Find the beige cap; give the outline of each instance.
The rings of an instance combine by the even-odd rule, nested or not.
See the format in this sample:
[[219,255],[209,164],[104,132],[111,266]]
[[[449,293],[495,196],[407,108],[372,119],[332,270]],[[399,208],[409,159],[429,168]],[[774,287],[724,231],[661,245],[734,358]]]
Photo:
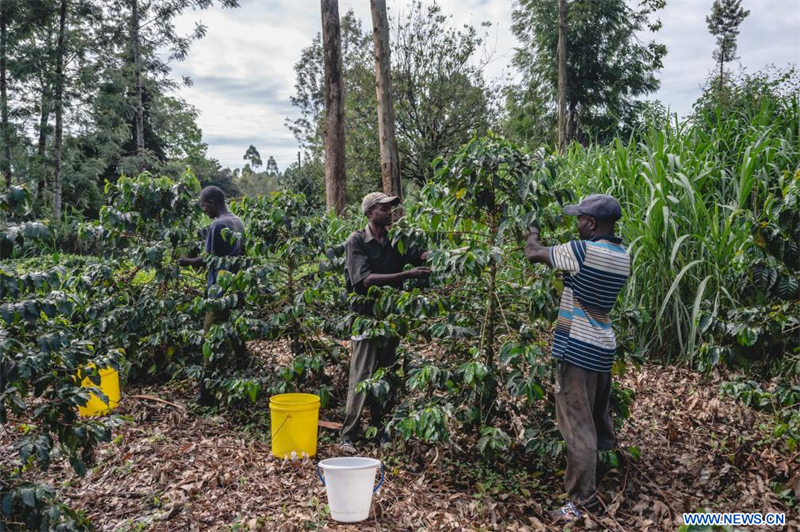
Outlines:
[[398,205],[401,199],[397,196],[389,196],[381,192],[372,192],[365,196],[362,201],[362,211],[364,215],[375,205],[388,203],[394,205]]

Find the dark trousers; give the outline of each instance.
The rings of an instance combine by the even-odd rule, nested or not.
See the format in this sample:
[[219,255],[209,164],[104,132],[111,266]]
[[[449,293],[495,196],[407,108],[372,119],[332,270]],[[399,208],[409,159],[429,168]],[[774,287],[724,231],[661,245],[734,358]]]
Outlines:
[[378,368],[391,366],[396,361],[396,350],[399,344],[399,339],[377,338],[371,338],[360,340],[351,340],[352,351],[350,365],[345,417],[341,433],[343,437],[354,438],[358,436],[360,431],[360,418],[365,405],[369,404],[373,425],[379,427],[386,410],[380,405],[374,397],[368,397],[366,393],[356,393],[356,387],[359,382],[370,378]]
[[206,335],[210,329],[212,325],[226,322],[230,316],[230,310],[223,310],[221,311],[207,312],[205,315],[203,324],[204,332]]
[[614,424],[609,411],[609,404],[612,385],[611,374],[586,370],[570,364],[558,361],[556,408],[558,426],[567,446],[567,465],[565,479],[566,490],[572,503],[591,507],[593,502],[596,489],[596,468],[598,451],[611,450],[615,444]]
[[[208,334],[212,325],[225,323],[229,320],[231,311],[228,309],[222,311],[206,312],[203,324],[204,334]],[[223,360],[218,358],[214,362],[204,358],[203,365],[203,374],[200,383],[200,392],[204,397],[209,395],[205,380],[220,368]],[[242,342],[234,341],[231,347],[233,352],[234,358],[233,362],[238,365],[243,364],[246,357],[246,347]]]

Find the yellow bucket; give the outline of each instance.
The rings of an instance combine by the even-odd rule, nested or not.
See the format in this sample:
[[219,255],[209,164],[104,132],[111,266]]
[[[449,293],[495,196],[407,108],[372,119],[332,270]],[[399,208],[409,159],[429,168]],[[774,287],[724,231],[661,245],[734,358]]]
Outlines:
[[[112,368],[104,368],[99,370],[101,381],[98,387],[108,398],[109,403],[106,403],[98,396],[92,392],[86,405],[82,407],[78,407],[80,416],[86,417],[106,414],[111,410],[117,406],[120,400],[120,392],[119,375],[117,371]],[[92,387],[96,386],[87,376],[81,383],[81,387]]]
[[272,452],[274,456],[282,458],[294,451],[300,458],[304,452],[309,456],[315,456],[317,449],[318,422],[320,403],[320,398],[314,394],[294,393],[276,395],[270,398],[272,445]]

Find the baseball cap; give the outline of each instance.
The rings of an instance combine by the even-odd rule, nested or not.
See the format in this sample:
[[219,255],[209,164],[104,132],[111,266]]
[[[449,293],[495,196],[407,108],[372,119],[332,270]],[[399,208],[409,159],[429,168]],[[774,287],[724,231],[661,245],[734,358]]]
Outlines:
[[568,215],[574,216],[583,215],[588,215],[598,220],[615,222],[621,218],[622,214],[620,205],[618,201],[610,195],[596,194],[592,194],[587,197],[577,205],[569,205],[564,207],[563,212]]
[[389,196],[381,192],[373,192],[368,194],[363,198],[361,207],[363,214],[366,214],[368,210],[375,206],[375,205],[388,203],[394,205],[398,205],[401,199],[397,196]]

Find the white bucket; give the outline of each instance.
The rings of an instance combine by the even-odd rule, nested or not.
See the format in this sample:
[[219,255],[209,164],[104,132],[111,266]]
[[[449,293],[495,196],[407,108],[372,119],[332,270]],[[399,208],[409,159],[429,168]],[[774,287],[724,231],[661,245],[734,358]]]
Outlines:
[[[339,457],[322,460],[318,464],[318,473],[326,489],[332,519],[341,522],[358,522],[368,519],[373,493],[382,485],[384,474],[383,466],[380,460],[364,457]],[[375,476],[377,467],[381,467],[381,479],[375,487]],[[324,470],[324,478],[321,471]]]

